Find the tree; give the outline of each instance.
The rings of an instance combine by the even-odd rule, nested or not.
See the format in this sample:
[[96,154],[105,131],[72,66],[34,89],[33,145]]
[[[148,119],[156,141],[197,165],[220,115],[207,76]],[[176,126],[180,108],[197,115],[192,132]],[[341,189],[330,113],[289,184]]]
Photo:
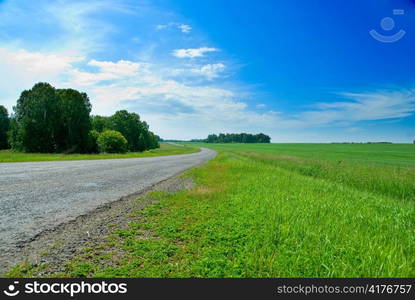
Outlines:
[[118,131],[127,139],[128,143],[128,147],[129,151],[144,151],[150,149],[158,148],[159,146],[158,137],[152,133],[149,129],[149,125],[144,121],[140,121],[139,115],[135,113],[131,113],[125,110],[121,110],[116,112],[111,118],[111,129]]
[[91,128],[91,123],[89,115],[92,108],[88,97],[86,93],[80,93],[79,91],[72,89],[58,89],[57,93],[59,97],[60,121],[60,127],[59,134],[57,137],[57,147],[59,151],[82,152],[87,152],[88,144],[88,135]]
[[100,134],[99,132],[95,130],[91,130],[90,132],[89,130],[88,137],[87,152],[90,153],[99,153],[98,140]]
[[127,145],[128,145],[127,141],[123,135],[120,132],[112,130],[106,130],[99,135],[97,142],[100,152],[113,153],[123,153],[127,152]]
[[59,98],[55,89],[49,83],[38,83],[30,90],[23,91],[14,108],[14,114],[15,122],[12,127],[13,132],[10,134],[12,137],[12,147],[18,147],[25,152],[47,152],[45,153],[55,152],[57,148],[56,138],[60,128],[60,119]]
[[2,127],[2,119],[9,120],[7,111],[0,110],[0,133],[0,147],[4,147],[4,141],[1,145],[1,136],[5,141],[5,132],[10,128],[8,134],[8,142],[14,149],[29,152],[41,152],[45,153],[58,152],[95,152],[99,151],[98,134],[110,130],[119,131],[127,142],[127,150],[134,151],[141,151],[159,147],[159,137],[150,131],[146,122],[141,122],[138,114],[129,112],[125,110],[117,111],[112,117],[96,116],[90,117],[91,105],[87,94],[73,89],[56,89],[47,83],[36,83],[32,89],[23,91],[20,96],[15,107],[13,107],[14,113],[7,125]]
[[107,129],[111,129],[112,125],[111,124],[111,118],[109,117],[96,115],[91,117],[91,121],[92,129],[97,131],[100,133]]
[[0,105],[0,149],[5,149],[9,148],[8,138],[7,137],[7,133],[10,127],[10,120],[9,118],[7,109],[4,106]]
[[140,136],[143,132],[143,124],[141,123],[139,115],[135,113],[131,113],[125,110],[120,110],[115,113],[111,118],[111,129],[118,131],[127,139],[128,143],[128,147],[129,151],[143,151],[146,147],[143,148],[140,144]]
[[208,135],[208,136],[206,140],[207,143],[216,143],[218,142],[218,138],[216,134],[212,134]]

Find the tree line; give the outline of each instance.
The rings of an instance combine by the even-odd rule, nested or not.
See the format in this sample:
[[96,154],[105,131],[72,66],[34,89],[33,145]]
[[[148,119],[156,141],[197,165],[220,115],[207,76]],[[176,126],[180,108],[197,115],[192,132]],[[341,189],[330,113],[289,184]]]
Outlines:
[[208,136],[204,141],[208,143],[270,143],[271,139],[269,136],[262,133],[256,134],[241,133],[237,134],[237,133],[226,134],[220,133],[219,135],[213,134],[208,135]]
[[138,114],[122,110],[109,117],[105,116],[90,116],[92,106],[87,94],[73,89],[57,89],[47,83],[37,83],[30,89],[22,92],[10,117],[5,107],[0,106],[0,149],[12,148],[14,150],[26,152],[53,153],[84,153],[142,151],[159,147],[159,137],[149,130],[149,126],[145,121],[141,121]]

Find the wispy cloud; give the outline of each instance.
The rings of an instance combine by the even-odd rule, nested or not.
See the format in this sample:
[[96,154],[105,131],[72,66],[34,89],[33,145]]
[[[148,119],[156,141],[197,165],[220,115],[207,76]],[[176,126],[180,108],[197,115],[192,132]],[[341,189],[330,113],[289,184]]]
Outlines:
[[186,34],[191,32],[192,28],[191,26],[187,24],[184,24],[173,22],[166,24],[159,24],[154,27],[158,30],[164,30],[170,28],[175,28],[179,30],[183,33],[187,33]]
[[184,33],[191,33],[189,32],[193,29],[192,28],[190,25],[184,24],[180,24],[179,26],[180,30]]
[[182,49],[178,49],[173,51],[173,56],[181,58],[189,58],[202,57],[206,54],[205,53],[211,52],[215,52],[220,50],[216,48],[206,47],[201,47],[199,48],[194,48]]
[[213,64],[207,64],[197,68],[190,68],[192,69],[188,70],[194,74],[202,76],[209,80],[215,79],[215,78],[219,77],[221,73],[225,70],[225,65],[222,63],[217,63]]
[[340,93],[347,101],[337,102],[330,102],[318,103],[314,105],[315,109],[301,113],[299,117],[303,121],[308,123],[319,124],[353,123],[361,121],[366,121],[381,120],[407,117],[411,115],[415,112],[415,90],[410,90],[400,89],[402,90],[368,92],[360,93]]

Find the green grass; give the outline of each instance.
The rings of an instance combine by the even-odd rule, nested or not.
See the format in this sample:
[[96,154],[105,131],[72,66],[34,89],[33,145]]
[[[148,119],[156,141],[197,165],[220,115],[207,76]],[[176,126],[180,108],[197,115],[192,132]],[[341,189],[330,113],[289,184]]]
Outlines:
[[415,144],[299,144],[234,144],[236,143],[225,144],[183,143],[186,145],[195,145],[209,147],[215,149],[234,151],[246,151],[263,154],[275,154],[283,156],[292,156],[305,159],[315,159],[327,161],[346,161],[350,163],[365,164],[369,163],[373,164],[409,167],[415,167]]
[[0,150],[0,163],[9,162],[19,162],[42,161],[50,161],[73,160],[89,160],[102,159],[125,158],[130,158],[145,157],[169,155],[184,154],[194,153],[200,150],[191,146],[183,146],[166,143],[161,143],[159,149],[155,149],[142,152],[131,152],[123,154],[112,154],[108,153],[96,154],[54,154],[32,153],[25,153],[8,150]]
[[[127,277],[415,277],[415,211],[413,171],[415,156],[406,145],[345,145],[350,152],[356,147],[356,153],[349,153],[337,145],[310,145],[310,149],[320,149],[320,155],[310,155],[303,145],[260,145],[235,145],[207,145],[220,151],[217,158],[198,168],[188,171],[185,175],[192,177],[198,185],[191,190],[174,193],[154,192],[148,196],[161,201],[135,213],[143,218],[131,222],[128,228],[116,229],[101,246],[83,250],[83,254],[68,262],[64,273],[48,276]],[[8,276],[36,276],[40,270],[48,270],[45,265],[34,268],[28,264],[14,267]],[[400,187],[396,176],[400,177],[404,184]],[[368,178],[362,185],[356,183],[363,178]],[[326,168],[335,171],[322,172]],[[396,155],[389,156],[388,151]]]

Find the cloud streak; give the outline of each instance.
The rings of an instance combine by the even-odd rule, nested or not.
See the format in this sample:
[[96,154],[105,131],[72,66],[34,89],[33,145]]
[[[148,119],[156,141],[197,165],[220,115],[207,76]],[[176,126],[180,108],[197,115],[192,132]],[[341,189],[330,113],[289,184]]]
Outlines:
[[182,49],[178,49],[173,51],[173,56],[180,58],[192,58],[201,57],[205,56],[205,53],[214,52],[216,52],[220,50],[216,48],[206,47],[201,47],[199,48],[194,48]]
[[170,28],[176,28],[180,30],[183,33],[187,34],[191,32],[192,28],[191,26],[187,24],[184,24],[173,22],[166,24],[159,24],[155,26],[156,30],[164,30]]
[[307,122],[317,124],[325,124],[352,123],[363,121],[368,121],[404,118],[412,115],[415,110],[415,94],[414,90],[404,90],[384,91],[380,91],[361,93],[345,93],[339,94],[349,101],[337,102],[332,102],[318,103],[313,106],[317,109],[301,113],[299,118]]

